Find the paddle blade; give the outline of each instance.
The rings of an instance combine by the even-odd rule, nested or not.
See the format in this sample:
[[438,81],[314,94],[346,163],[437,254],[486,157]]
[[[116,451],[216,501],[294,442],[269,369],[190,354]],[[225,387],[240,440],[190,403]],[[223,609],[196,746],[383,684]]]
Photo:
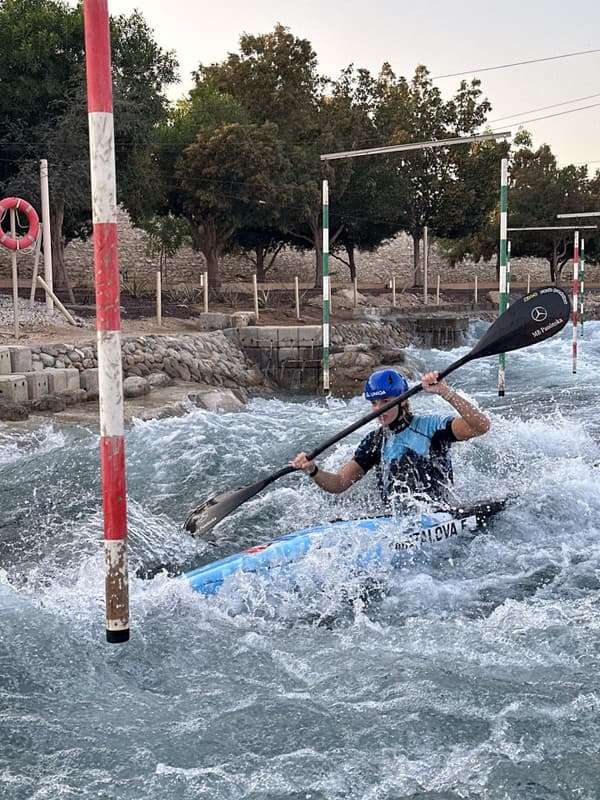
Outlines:
[[212,497],[200,505],[189,515],[184,524],[184,528],[195,537],[201,537],[211,531],[213,527],[230,514],[241,505],[260,492],[267,486],[279,478],[296,471],[294,467],[288,466],[252,484],[235,489]]
[[201,537],[210,532],[212,528],[250,498],[261,491],[265,485],[266,481],[262,480],[254,484],[232,490],[210,498],[199,506],[189,515],[184,524],[185,529],[195,537]]
[[568,296],[562,289],[552,286],[534,290],[510,306],[492,325],[470,353],[471,359],[508,352],[535,344],[549,338],[562,330],[570,318],[571,309]]

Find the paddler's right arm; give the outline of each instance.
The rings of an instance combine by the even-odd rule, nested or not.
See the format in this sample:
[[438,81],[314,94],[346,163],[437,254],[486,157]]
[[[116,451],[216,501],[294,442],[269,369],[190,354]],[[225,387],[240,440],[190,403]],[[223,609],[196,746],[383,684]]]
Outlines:
[[336,494],[344,492],[352,485],[358,481],[363,477],[364,473],[361,467],[353,459],[346,463],[337,473],[326,471],[318,467],[314,460],[308,461],[306,453],[302,452],[291,462],[291,466],[296,469],[305,471],[308,476],[322,489],[330,493]]

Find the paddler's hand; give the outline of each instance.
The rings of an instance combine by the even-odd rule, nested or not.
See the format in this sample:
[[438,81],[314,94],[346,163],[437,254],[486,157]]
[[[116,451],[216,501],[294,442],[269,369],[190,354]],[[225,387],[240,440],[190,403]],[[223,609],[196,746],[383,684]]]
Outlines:
[[421,383],[423,390],[427,392],[444,396],[448,395],[451,391],[444,379],[438,380],[439,371],[432,371],[422,376]]
[[292,460],[291,465],[295,469],[304,471],[308,474],[313,471],[316,465],[315,460],[308,460],[305,452],[301,452]]

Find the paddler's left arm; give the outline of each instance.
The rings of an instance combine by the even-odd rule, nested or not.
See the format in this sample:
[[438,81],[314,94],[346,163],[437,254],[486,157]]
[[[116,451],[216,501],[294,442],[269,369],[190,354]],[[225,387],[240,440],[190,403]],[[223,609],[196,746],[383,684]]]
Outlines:
[[452,431],[457,440],[465,440],[485,434],[490,428],[490,420],[468,400],[460,395],[443,380],[438,381],[438,372],[434,371],[423,376],[421,383],[424,391],[438,395],[448,402],[460,415],[452,420]]

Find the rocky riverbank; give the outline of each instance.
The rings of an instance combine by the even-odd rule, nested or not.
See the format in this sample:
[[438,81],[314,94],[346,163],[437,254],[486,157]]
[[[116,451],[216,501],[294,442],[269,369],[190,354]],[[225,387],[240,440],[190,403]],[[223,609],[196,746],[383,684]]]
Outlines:
[[[222,314],[226,328],[217,330],[197,330],[204,325],[200,318],[168,321],[161,330],[153,320],[126,321],[122,334],[122,354],[125,419],[154,417],[182,412],[192,404],[215,410],[240,410],[251,396],[279,393],[282,389],[272,375],[250,358],[241,345],[239,316]],[[15,340],[8,325],[0,326],[0,351],[9,352],[12,365],[7,371],[0,356],[0,385],[3,373],[26,373],[35,384],[35,376],[70,374],[69,386],[44,392],[25,400],[10,398],[0,387],[0,420],[9,421],[55,417],[58,421],[96,423],[98,416],[98,364],[95,334],[87,322],[81,321],[78,327],[43,323],[44,317],[35,303],[29,320],[27,307],[21,309],[22,337]],[[410,377],[416,377],[413,366],[406,359],[406,347],[415,340],[415,319],[406,308],[403,315],[385,316],[384,309],[371,308],[377,313],[371,318],[341,320],[332,325],[330,366],[331,390],[337,396],[358,395],[369,373],[383,365],[396,366]],[[449,320],[465,320],[465,312],[444,311]],[[421,308],[423,321],[430,322],[438,312]],[[477,315],[492,319],[496,313],[483,311]],[[589,303],[589,312],[598,312],[598,303]],[[314,393],[316,386],[301,387]]]
[[[122,359],[125,418],[157,416],[181,412],[192,403],[213,410],[238,410],[251,396],[278,393],[283,388],[248,356],[241,345],[239,316],[218,315],[225,329],[191,331],[188,319],[177,332],[161,333],[155,329],[136,335],[122,331]],[[40,320],[36,317],[33,323],[23,323],[35,329],[17,343],[0,345],[0,420],[15,421],[54,415],[63,422],[89,420],[97,413],[98,387],[98,354],[94,333],[88,328],[62,327],[60,334],[40,327]],[[344,322],[331,327],[331,389],[338,395],[357,394],[370,371],[382,364],[405,364],[403,349],[411,342],[409,327],[400,320],[378,319]],[[23,375],[29,383],[29,397],[25,399],[17,393],[11,398],[12,378]],[[298,387],[314,394],[316,386]],[[48,389],[39,381],[50,380]]]
[[[251,394],[275,388],[267,383],[255,365],[246,358],[233,336],[219,330],[193,335],[147,335],[136,337],[126,336],[122,338],[123,392],[126,401],[136,400],[139,408],[141,399],[151,394],[169,398],[169,404],[176,395],[180,400],[189,395],[198,404],[211,409],[222,408],[226,410],[241,407]],[[70,407],[96,401],[98,397],[98,361],[96,341],[84,342],[56,342],[0,348],[9,352],[13,365],[0,380],[6,389],[4,398],[0,387],[0,419],[13,421],[26,419],[30,415],[64,412]],[[79,387],[65,386],[26,400],[7,397],[14,375],[25,375],[30,378],[66,375],[79,374]],[[160,412],[155,401],[143,404],[156,415]]]

